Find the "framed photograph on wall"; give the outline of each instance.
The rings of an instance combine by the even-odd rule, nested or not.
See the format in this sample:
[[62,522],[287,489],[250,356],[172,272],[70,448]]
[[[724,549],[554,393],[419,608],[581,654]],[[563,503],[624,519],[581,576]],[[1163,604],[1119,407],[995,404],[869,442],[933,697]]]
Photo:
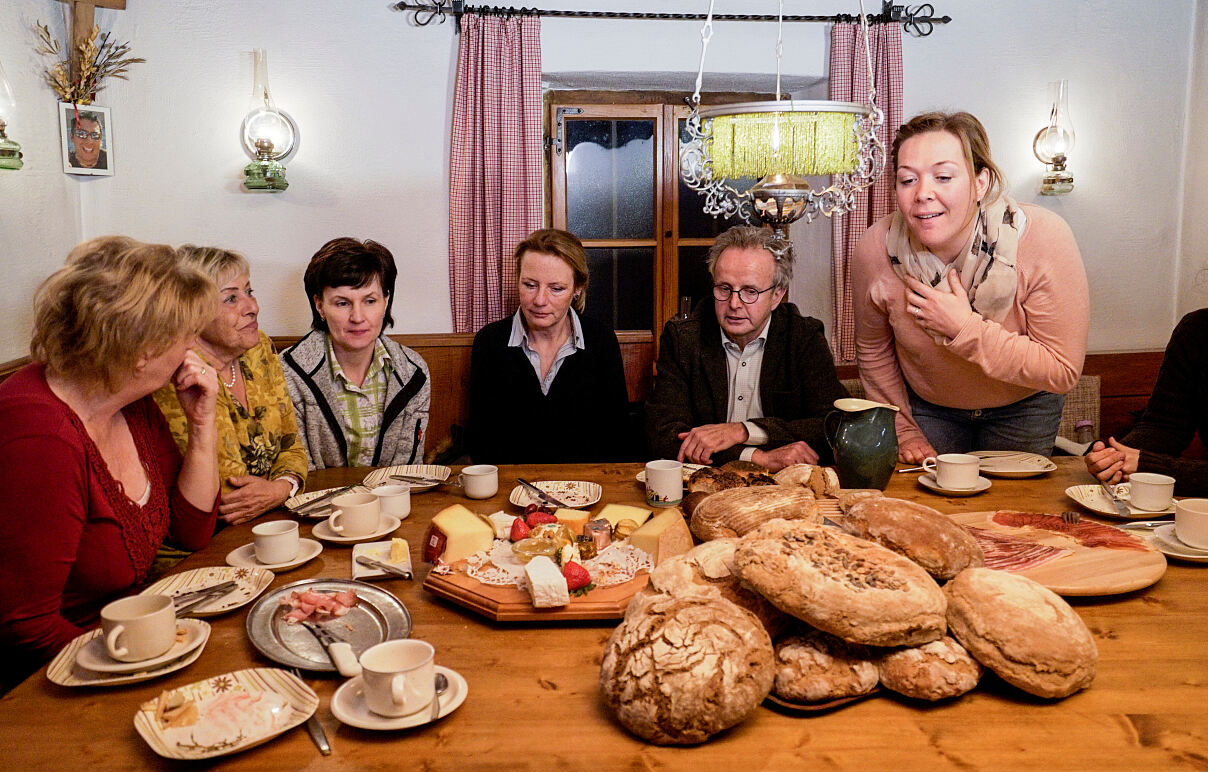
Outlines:
[[62,153],[64,172],[69,174],[111,176],[114,172],[114,159],[111,114],[109,108],[92,105],[74,105],[70,103],[59,103],[60,125],[62,140]]

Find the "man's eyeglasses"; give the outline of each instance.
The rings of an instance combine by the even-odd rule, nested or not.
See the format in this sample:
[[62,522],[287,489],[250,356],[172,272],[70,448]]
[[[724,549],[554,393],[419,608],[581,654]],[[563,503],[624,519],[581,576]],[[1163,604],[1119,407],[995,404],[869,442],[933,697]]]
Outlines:
[[727,284],[715,284],[713,287],[713,295],[716,300],[720,302],[727,302],[730,298],[732,294],[737,293],[741,301],[745,304],[752,304],[756,302],[762,294],[775,289],[775,285],[763,290],[758,290],[749,286],[736,289]]
[[76,138],[85,139],[100,140],[102,135],[100,131],[88,131],[80,129],[76,129],[73,133]]

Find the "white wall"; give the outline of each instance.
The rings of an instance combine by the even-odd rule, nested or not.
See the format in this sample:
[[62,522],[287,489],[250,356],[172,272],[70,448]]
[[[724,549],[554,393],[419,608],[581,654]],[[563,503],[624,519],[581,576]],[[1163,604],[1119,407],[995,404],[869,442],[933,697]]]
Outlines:
[[1186,168],[1181,228],[1182,244],[1178,277],[1177,314],[1181,315],[1208,305],[1208,131],[1204,130],[1208,123],[1208,0],[1198,0],[1193,41],[1194,61],[1188,91],[1189,114],[1185,124]]
[[[395,315],[400,332],[437,332],[451,330],[447,284],[447,132],[457,45],[450,23],[419,29],[381,3],[332,3],[319,0],[181,0],[169,3],[132,0],[127,11],[97,10],[97,22],[149,61],[103,91],[97,103],[113,108],[116,176],[109,178],[68,178],[60,170],[53,94],[42,86],[28,26],[36,17],[62,25],[59,0],[15,0],[0,11],[0,52],[20,103],[24,125],[12,131],[26,147],[26,170],[0,175],[0,239],[5,280],[0,285],[0,361],[26,354],[29,301],[35,286],[80,238],[119,231],[145,240],[205,242],[240,249],[252,260],[265,330],[278,334],[301,333],[308,321],[300,276],[309,256],[330,236],[349,235],[380,240],[394,251],[401,268]],[[1017,198],[1032,202],[1042,166],[1031,157],[1030,140],[1046,116],[1045,83],[1057,77],[1069,78],[1078,145],[1070,163],[1078,185],[1073,195],[1039,202],[1064,215],[1077,234],[1092,283],[1092,351],[1162,347],[1181,306],[1179,283],[1205,262],[1202,215],[1184,214],[1182,247],[1184,126],[1205,125],[1187,118],[1196,0],[1169,0],[1147,6],[1142,21],[1133,2],[1052,3],[1041,0],[938,0],[937,11],[956,18],[927,39],[905,39],[906,113],[937,107],[968,109],[983,119]],[[699,23],[547,19],[542,22],[543,70],[695,71],[700,49]],[[247,194],[238,185],[245,158],[236,139],[251,83],[251,50],[267,48],[273,94],[301,126],[301,146],[289,165],[290,190],[280,195]],[[774,72],[774,24],[717,23],[706,72]],[[827,26],[786,24],[785,73],[825,75]],[[830,324],[825,261],[806,259],[793,298]],[[542,7],[704,11],[705,2],[546,0]],[[717,0],[717,12],[776,11],[772,0]],[[839,0],[802,0],[790,4],[792,13],[847,11]],[[1202,137],[1187,163],[1208,166]],[[1201,120],[1208,77],[1194,84]],[[1200,8],[1198,47],[1208,38]]]

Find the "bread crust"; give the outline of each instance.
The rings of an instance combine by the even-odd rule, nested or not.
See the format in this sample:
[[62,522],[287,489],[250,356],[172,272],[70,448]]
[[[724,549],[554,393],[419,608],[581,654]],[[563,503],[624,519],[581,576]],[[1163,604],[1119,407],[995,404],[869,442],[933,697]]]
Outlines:
[[745,719],[769,695],[774,677],[774,656],[770,637],[751,613],[709,591],[675,596],[664,593],[634,595],[621,624],[614,630],[605,648],[599,680],[605,703],[629,731],[655,744],[697,744]]
[[817,630],[788,636],[775,643],[776,673],[773,692],[783,699],[795,702],[814,702],[866,694],[872,691],[878,683],[878,670],[872,653],[865,647],[847,642]]
[[731,488],[746,487],[746,480],[738,474],[730,471],[711,467],[704,467],[692,473],[687,482],[687,489],[689,493],[713,493]]
[[1094,639],[1082,618],[1059,596],[1034,581],[1015,574],[983,568],[968,568],[943,587],[948,603],[948,622],[952,635],[983,665],[1009,683],[1031,694],[1046,698],[1064,697],[1088,686],[1095,676],[1098,654]]
[[851,505],[843,524],[845,529],[854,535],[873,541],[916,562],[937,579],[948,581],[966,568],[984,566],[984,554],[976,539],[964,528],[936,510],[915,502],[885,497],[863,498]]
[[886,548],[827,527],[816,526],[807,522],[776,519],[764,524],[742,538],[736,548],[735,561],[741,579],[782,610],[817,628],[851,642],[877,646],[917,645],[938,639],[944,634],[946,601],[938,585],[920,566]]
[[797,464],[786,467],[775,474],[774,478],[777,484],[784,485],[797,485],[808,488],[818,497],[834,498],[839,495],[840,487],[839,479],[836,470],[830,467],[808,464]]
[[809,490],[798,487],[770,485],[724,490],[709,496],[694,508],[689,526],[694,536],[701,541],[740,536],[750,531],[762,523],[775,518],[802,520],[813,523],[821,523],[822,516],[815,497]]
[[938,640],[915,647],[897,649],[882,656],[878,663],[879,680],[886,688],[912,698],[933,701],[955,697],[971,691],[978,683],[983,672],[982,666],[952,637],[946,636]]

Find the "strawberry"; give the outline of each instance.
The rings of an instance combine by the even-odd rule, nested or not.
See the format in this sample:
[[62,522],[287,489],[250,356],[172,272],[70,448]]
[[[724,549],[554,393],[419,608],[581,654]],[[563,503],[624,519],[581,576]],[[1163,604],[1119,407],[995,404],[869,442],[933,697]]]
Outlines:
[[562,573],[567,582],[568,590],[573,591],[585,588],[591,583],[591,577],[589,573],[583,566],[576,562],[571,561],[565,564],[562,568]]
[[530,535],[530,528],[522,518],[516,517],[513,522],[510,530],[509,537],[510,541],[516,542],[526,538]]
[[528,515],[526,520],[527,524],[530,528],[540,524],[551,523],[558,523],[557,517],[551,513],[541,511],[537,511]]

